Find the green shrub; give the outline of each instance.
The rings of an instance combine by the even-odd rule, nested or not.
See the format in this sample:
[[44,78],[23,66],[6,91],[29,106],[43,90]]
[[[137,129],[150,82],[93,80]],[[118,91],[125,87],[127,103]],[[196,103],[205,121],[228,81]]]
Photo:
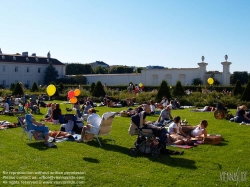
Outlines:
[[174,97],[179,96],[184,96],[185,94],[184,88],[183,87],[180,81],[177,81],[176,85],[173,90],[173,93]]
[[248,81],[248,83],[242,95],[241,100],[244,101],[250,101],[250,81]]
[[106,94],[103,87],[102,83],[99,81],[98,80],[97,84],[96,84],[94,89],[92,93],[92,96],[99,97],[104,97]]
[[171,96],[167,82],[166,82],[164,79],[161,83],[157,93],[155,99],[156,102],[160,102],[162,99],[162,97],[167,97],[169,100],[171,97]]
[[237,81],[233,90],[232,93],[234,96],[241,95],[242,95],[242,94],[244,90],[240,82],[240,80],[237,80]]

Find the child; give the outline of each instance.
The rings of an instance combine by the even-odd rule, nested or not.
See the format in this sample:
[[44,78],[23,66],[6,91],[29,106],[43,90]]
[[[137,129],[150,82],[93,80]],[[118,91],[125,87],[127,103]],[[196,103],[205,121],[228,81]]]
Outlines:
[[206,120],[202,120],[198,126],[193,130],[191,132],[191,136],[197,138],[203,137],[203,142],[204,140],[207,136],[207,132],[206,129],[208,125],[208,122]]

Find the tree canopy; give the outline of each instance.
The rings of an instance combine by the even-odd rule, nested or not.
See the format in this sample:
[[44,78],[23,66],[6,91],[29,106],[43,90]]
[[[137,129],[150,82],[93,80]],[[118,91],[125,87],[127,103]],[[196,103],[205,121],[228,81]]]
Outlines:
[[65,70],[66,75],[77,75],[88,74],[92,74],[93,72],[92,68],[90,64],[86,64],[74,63],[69,63],[71,64],[67,64]]
[[44,82],[45,85],[49,84],[49,83],[54,81],[55,83],[56,81],[56,80],[59,75],[58,76],[58,71],[56,69],[52,64],[53,63],[49,63],[49,65],[46,69],[45,71]]

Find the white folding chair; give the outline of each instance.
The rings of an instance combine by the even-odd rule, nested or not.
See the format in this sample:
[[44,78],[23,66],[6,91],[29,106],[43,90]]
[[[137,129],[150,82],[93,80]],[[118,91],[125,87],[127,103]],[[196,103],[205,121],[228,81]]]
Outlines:
[[[112,123],[115,115],[117,113],[112,112],[108,112],[103,114],[101,122],[98,133],[94,134],[89,131],[87,130],[85,133],[85,139],[87,142],[91,140],[92,140],[92,139],[88,137],[91,136],[95,135],[94,136],[97,140],[100,146],[102,147],[101,143],[100,142],[99,137],[105,135],[109,135],[113,143],[114,143],[114,141],[110,133],[112,127]],[[94,128],[93,126],[92,128]]]

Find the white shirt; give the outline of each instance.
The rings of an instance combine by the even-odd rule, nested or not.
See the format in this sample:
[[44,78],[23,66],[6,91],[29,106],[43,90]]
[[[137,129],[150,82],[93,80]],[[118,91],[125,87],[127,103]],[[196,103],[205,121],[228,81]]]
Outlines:
[[150,105],[151,112],[155,112],[156,107],[154,106],[156,105],[151,104],[153,105]]
[[100,116],[98,114],[94,113],[92,113],[92,114],[88,116],[87,120],[87,124],[88,123],[95,128],[91,128],[90,131],[94,134],[98,134],[100,125],[101,124],[101,120],[102,120]]
[[9,112],[9,104],[7,102],[3,104],[4,112]]
[[179,123],[178,124],[174,123],[170,124],[170,125],[168,129],[168,131],[170,134],[174,133],[174,129],[177,129],[177,133],[181,133],[179,131],[180,126],[181,127]]
[[199,126],[195,128],[195,129],[191,131],[191,134],[193,137],[200,136],[204,133],[201,132],[205,129],[201,129],[200,124]]

